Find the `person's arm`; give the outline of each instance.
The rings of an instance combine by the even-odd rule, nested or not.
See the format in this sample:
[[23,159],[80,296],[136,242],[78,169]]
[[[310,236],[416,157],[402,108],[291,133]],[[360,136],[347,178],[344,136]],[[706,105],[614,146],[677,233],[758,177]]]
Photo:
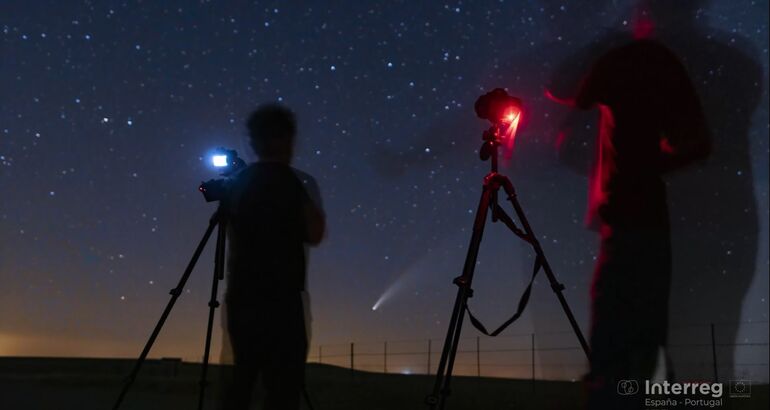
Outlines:
[[[568,106],[572,108],[565,119],[560,125],[556,142],[556,146],[560,162],[568,166],[575,171],[583,175],[589,175],[595,160],[596,140],[598,121],[597,111],[589,110],[605,99],[606,95],[608,68],[609,63],[604,56],[598,58],[594,57],[582,56],[579,60],[587,60],[591,58],[596,60],[586,71],[572,99],[561,99],[553,96],[548,89],[546,96],[553,101]],[[594,47],[585,54],[596,54],[601,47]]]
[[597,144],[596,144],[598,124],[598,115],[596,111],[590,111],[572,110],[561,125],[555,144],[559,161],[573,171],[581,175],[587,176],[590,175],[596,156]]
[[702,116],[690,117],[689,127],[683,122],[679,127],[669,130],[661,140],[661,173],[670,172],[686,166],[692,163],[706,159],[710,154],[712,149],[709,135],[705,120]]
[[297,169],[293,169],[295,174],[302,184],[304,191],[303,209],[302,210],[305,222],[305,229],[306,227],[305,238],[306,242],[311,245],[318,245],[323,239],[326,229],[325,213],[323,209],[323,204],[318,185],[314,178],[308,174]]
[[712,148],[710,135],[706,119],[697,93],[685,69],[681,64],[677,64],[675,75],[669,85],[670,97],[661,102],[664,106],[664,110],[666,117],[666,123],[660,143],[661,151],[661,172],[669,172],[683,167],[697,161],[703,160],[710,155]]
[[304,212],[306,224],[306,242],[311,245],[317,245],[322,241],[325,231],[325,217],[322,211],[311,201],[307,201],[304,205]]
[[587,110],[592,108],[599,103],[607,103],[606,99],[610,89],[612,80],[617,73],[613,66],[614,57],[612,51],[600,57],[592,66],[588,73],[582,81],[574,101],[575,107],[582,110]]

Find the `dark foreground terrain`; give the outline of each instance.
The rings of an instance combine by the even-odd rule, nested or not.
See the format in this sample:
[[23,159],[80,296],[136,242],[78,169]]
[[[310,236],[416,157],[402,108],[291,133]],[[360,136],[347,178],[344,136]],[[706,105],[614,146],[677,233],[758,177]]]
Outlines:
[[[0,410],[23,410],[110,409],[121,388],[123,379],[130,371],[133,360],[18,358],[0,358]],[[422,400],[432,387],[433,377],[418,375],[399,375],[359,372],[332,366],[308,364],[308,390],[316,410],[398,410],[427,409]],[[509,409],[568,410],[581,408],[582,392],[580,383],[539,381],[533,386],[532,381],[468,377],[456,377],[453,382],[454,389],[446,410],[502,410]],[[120,409],[165,410],[197,408],[197,392],[199,365],[173,360],[152,360],[145,364],[139,377]],[[751,410],[768,408],[768,387],[754,385],[749,399],[730,399],[726,393],[723,405],[715,408],[720,409]],[[206,409],[214,410],[221,390],[224,368],[212,366]],[[682,404],[675,407],[657,407],[657,409],[688,409],[709,407],[686,407]]]

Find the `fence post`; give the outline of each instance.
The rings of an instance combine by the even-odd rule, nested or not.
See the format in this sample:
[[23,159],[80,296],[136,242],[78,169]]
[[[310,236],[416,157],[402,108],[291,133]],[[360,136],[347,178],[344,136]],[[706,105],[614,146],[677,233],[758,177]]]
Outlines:
[[354,344],[352,341],[350,344],[350,365],[351,375],[353,374],[355,369],[354,364],[354,359],[355,351]]
[[322,360],[323,359],[322,352],[322,345],[319,345],[318,348],[318,354],[319,360],[318,358],[319,363],[323,363]]
[[715,326],[712,322],[710,326],[711,334],[712,356],[713,362],[714,382],[719,382],[718,373],[718,369],[717,356],[715,338]]
[[384,343],[384,373],[387,374],[388,372],[387,362],[388,354],[388,343],[386,340]]
[[535,359],[535,335],[533,332],[531,335],[531,373],[532,387],[532,391],[536,390],[535,389],[536,381],[535,370],[536,372]]
[[430,375],[431,373],[431,357],[432,353],[431,344],[431,339],[428,339],[428,345],[427,364],[427,370],[426,374]]
[[477,368],[477,377],[480,377],[481,375],[480,353],[480,338],[481,337],[477,336],[476,341],[476,348]]

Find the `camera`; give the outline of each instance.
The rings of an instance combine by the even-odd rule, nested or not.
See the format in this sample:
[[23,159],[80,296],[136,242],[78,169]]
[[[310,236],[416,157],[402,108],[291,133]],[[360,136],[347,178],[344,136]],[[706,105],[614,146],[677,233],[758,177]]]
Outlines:
[[492,169],[497,170],[497,155],[498,147],[502,147],[504,159],[510,159],[513,152],[514,142],[519,124],[522,117],[522,101],[515,97],[511,96],[502,88],[495,89],[479,97],[474,104],[475,113],[479,118],[489,120],[492,126],[481,135],[484,143],[479,151],[480,160],[485,161],[492,158]]
[[231,150],[221,147],[216,149],[210,158],[212,166],[220,170],[220,174],[223,178],[209,180],[201,183],[198,189],[203,195],[207,202],[219,201],[224,198],[227,192],[228,177],[244,168],[246,165],[245,161],[240,158],[235,150]]
[[521,100],[508,94],[503,88],[497,88],[477,98],[474,106],[476,114],[479,118],[486,119],[495,125],[507,125],[512,123],[518,119],[522,109],[522,104]]

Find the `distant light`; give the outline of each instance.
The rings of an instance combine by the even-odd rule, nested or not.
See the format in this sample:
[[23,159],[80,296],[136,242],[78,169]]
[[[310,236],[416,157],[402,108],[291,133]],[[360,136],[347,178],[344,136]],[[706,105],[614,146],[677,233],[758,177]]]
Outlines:
[[213,155],[212,158],[212,162],[213,166],[218,167],[227,167],[228,165],[228,159],[227,155]]

